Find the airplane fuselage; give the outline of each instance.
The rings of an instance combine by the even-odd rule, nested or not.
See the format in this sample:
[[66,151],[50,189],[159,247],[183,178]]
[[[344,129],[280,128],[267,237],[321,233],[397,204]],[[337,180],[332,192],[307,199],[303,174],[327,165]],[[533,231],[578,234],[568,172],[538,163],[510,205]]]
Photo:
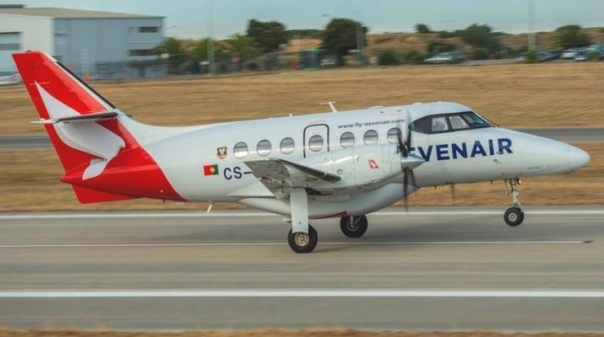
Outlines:
[[[577,168],[568,158],[574,148],[566,144],[540,137],[492,126],[433,133],[406,131],[402,126],[408,118],[415,120],[435,115],[444,115],[472,110],[459,104],[440,102],[393,107],[380,107],[363,110],[286,117],[208,125],[183,129],[175,128],[159,128],[138,140],[141,145],[157,163],[182,200],[193,201],[238,202],[281,214],[289,214],[289,203],[276,197],[256,178],[246,162],[280,158],[295,162],[309,161],[314,165],[330,165],[344,157],[364,161],[355,168],[355,177],[380,171],[399,160],[397,139],[391,131],[395,128],[404,129],[402,137],[407,137],[406,132],[412,132],[411,154],[425,161],[414,172],[414,184],[407,193],[421,187],[508,179],[546,174],[569,172]],[[384,207],[404,197],[401,185],[403,181],[402,170],[395,174],[388,172],[380,182],[379,177],[366,186],[354,183],[354,188],[342,187],[342,191],[308,197],[310,217],[322,217],[343,214],[364,214]],[[135,122],[129,119],[123,121],[127,127],[136,128]],[[367,149],[360,156],[350,151],[361,148]],[[124,186],[131,195],[137,186]],[[134,168],[126,166],[124,174],[130,174]]]

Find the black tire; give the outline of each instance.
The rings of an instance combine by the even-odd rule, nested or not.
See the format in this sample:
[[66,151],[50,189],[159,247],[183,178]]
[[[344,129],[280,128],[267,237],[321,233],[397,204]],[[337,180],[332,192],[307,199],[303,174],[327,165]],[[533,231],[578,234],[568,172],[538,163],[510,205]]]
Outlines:
[[342,217],[340,221],[340,226],[342,233],[346,236],[350,238],[359,238],[363,236],[366,232],[368,228],[368,221],[365,215],[360,215],[362,216]]
[[522,210],[518,207],[511,207],[506,210],[504,214],[504,219],[507,225],[514,227],[519,225],[523,222],[524,218],[524,214]]
[[309,225],[309,234],[299,232],[294,234],[291,228],[288,235],[288,242],[290,247],[294,252],[299,253],[309,253],[313,251],[316,246],[318,242],[318,233],[313,227]]

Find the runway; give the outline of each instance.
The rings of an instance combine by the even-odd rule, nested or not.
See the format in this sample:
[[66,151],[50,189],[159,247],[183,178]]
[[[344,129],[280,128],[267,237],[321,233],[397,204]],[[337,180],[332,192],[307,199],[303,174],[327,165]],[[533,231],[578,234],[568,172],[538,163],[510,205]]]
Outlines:
[[312,222],[319,233],[319,244],[313,254],[292,253],[286,243],[287,225],[277,216],[252,211],[209,214],[191,212],[139,213],[38,213],[0,214],[0,326],[12,328],[66,328],[150,330],[281,328],[351,328],[375,330],[416,330],[575,331],[604,331],[604,207],[570,207],[538,208],[526,207],[526,223],[516,228],[507,227],[502,220],[503,209],[477,208],[414,208],[408,214],[396,208],[369,215],[370,227],[363,239],[348,239],[341,234],[335,218]]
[[[515,130],[532,134],[565,142],[597,142],[604,141],[604,128],[592,127],[559,127],[557,128],[516,128]],[[48,148],[52,146],[46,134],[5,134],[0,136],[0,149],[33,149]]]

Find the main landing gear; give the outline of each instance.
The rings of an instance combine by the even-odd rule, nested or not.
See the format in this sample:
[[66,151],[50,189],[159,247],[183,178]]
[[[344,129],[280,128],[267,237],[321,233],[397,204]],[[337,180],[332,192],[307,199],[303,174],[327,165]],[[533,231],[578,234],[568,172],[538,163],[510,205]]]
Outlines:
[[308,205],[308,196],[306,190],[303,188],[293,188],[290,194],[291,220],[292,227],[288,234],[288,244],[293,251],[297,253],[309,253],[314,250],[318,242],[318,232],[309,224]]
[[340,227],[343,234],[350,238],[359,238],[364,235],[368,228],[368,221],[365,215],[355,216],[342,217],[340,221]]
[[[519,194],[518,187],[521,181],[517,178],[505,181],[505,187],[507,193],[512,195],[513,204],[514,206],[507,209],[504,214],[504,219],[507,225],[514,227],[519,225],[523,222],[524,218],[524,213],[521,207],[519,199]],[[509,183],[509,189],[507,188]]]
[[313,251],[316,246],[318,242],[318,234],[316,230],[312,226],[308,225],[308,233],[300,232],[293,233],[291,228],[288,235],[288,242],[290,247],[294,252],[299,253],[309,253]]

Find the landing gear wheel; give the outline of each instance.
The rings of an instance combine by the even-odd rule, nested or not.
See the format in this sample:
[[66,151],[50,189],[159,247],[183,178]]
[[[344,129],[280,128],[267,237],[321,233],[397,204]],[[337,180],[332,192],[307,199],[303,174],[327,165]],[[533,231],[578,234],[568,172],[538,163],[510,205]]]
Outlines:
[[368,221],[365,215],[357,216],[342,217],[340,221],[340,227],[343,234],[350,238],[358,238],[364,235],[368,228]]
[[514,227],[519,225],[523,222],[524,218],[524,214],[522,210],[518,207],[509,207],[504,214],[504,219],[507,225]]
[[294,252],[299,253],[309,253],[313,251],[316,246],[318,242],[318,233],[313,227],[309,225],[309,230],[308,234],[300,232],[294,233],[291,228],[288,235],[288,242],[290,247]]

